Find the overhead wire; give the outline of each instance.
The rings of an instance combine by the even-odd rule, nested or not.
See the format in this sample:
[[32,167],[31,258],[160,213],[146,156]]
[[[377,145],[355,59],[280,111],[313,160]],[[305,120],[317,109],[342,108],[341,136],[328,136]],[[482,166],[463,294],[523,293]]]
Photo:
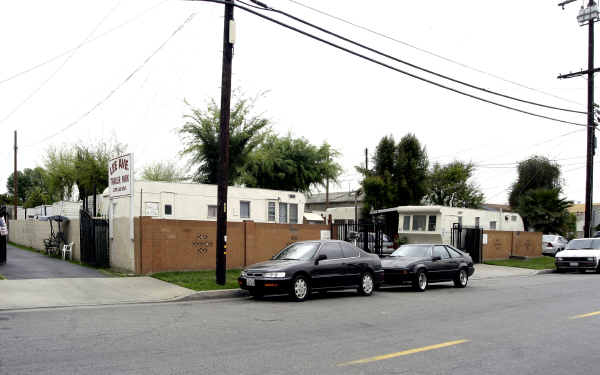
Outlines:
[[65,126],[56,132],[34,143],[20,147],[26,148],[33,147],[53,138],[76,125],[82,120],[88,116],[107,101],[122,87],[130,80],[159,52],[191,21],[197,13],[195,12],[187,17],[185,21],[176,28],[165,41],[164,41],[138,66],[121,82],[114,88],[102,99],[81,115],[75,120]]
[[421,52],[467,69],[505,82],[534,92],[575,104],[582,105],[582,103],[569,99],[535,88],[520,83],[469,65],[428,50],[398,39],[364,26],[358,24],[348,20],[307,5],[295,0],[286,0],[297,5],[339,21],[383,38],[390,40],[394,42],[411,48]]
[[240,9],[288,29],[350,54],[397,72],[438,87],[476,100],[506,109],[535,117],[557,122],[571,125],[587,127],[586,124],[569,121],[535,113],[507,105],[477,96],[436,82],[398,68],[378,60],[349,49],[333,42],[329,41],[305,31],[253,10],[248,7],[240,5],[235,2],[224,0],[187,0],[192,1],[208,2],[220,4],[230,4]]
[[88,40],[89,40],[101,26],[118,7],[123,0],[119,0],[102,18],[95,26],[77,46],[49,76],[18,104],[5,116],[0,121],[0,125],[6,121],[28,102],[59,73],[62,69]]
[[[442,74],[393,56],[345,37],[326,29],[283,11],[268,6],[256,0],[249,0],[255,3],[265,5],[262,9],[281,14],[296,21],[316,29],[324,33],[335,37],[349,43],[410,67],[449,81],[480,91],[512,100],[540,107],[579,114],[587,114],[587,111],[582,111],[558,107],[544,104],[519,98],[488,89]],[[253,6],[241,0],[237,1],[248,6]]]

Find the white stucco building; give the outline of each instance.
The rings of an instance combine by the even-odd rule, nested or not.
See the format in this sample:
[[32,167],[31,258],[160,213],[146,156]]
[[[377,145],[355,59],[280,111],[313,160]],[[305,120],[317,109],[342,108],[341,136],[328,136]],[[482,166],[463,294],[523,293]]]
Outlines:
[[[164,219],[193,220],[216,220],[217,210],[217,185],[186,183],[152,182],[147,181],[135,181],[133,201],[133,217],[146,216]],[[302,193],[295,192],[230,186],[228,190],[227,206],[228,210],[228,221],[238,221],[251,220],[256,222],[302,224],[303,220],[304,207],[306,200]],[[130,217],[129,204],[130,197],[110,198],[108,187],[103,194],[100,212],[110,218]]]

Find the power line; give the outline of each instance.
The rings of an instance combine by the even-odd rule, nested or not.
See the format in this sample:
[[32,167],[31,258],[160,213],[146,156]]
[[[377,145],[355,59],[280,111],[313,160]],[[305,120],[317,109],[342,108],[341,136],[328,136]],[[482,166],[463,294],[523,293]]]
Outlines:
[[0,120],[0,124],[5,122],[7,120],[32,98],[51,80],[56,76],[59,72],[78,51],[89,39],[108,18],[121,3],[122,0],[119,0],[104,16],[96,25],[92,30],[67,57],[58,68],[53,71],[50,76],[46,79],[26,97],[4,117]]
[[[464,86],[490,94],[502,97],[508,99],[528,104],[545,108],[562,111],[581,114],[587,114],[587,112],[575,110],[553,106],[527,100],[519,98],[481,87],[428,69],[401,59],[367,46],[328,30],[283,11],[266,6],[266,5],[255,0],[249,0],[265,6],[264,10],[275,12],[283,15],[296,21],[316,29],[322,32],[340,39],[344,41],[382,56],[410,67]],[[240,3],[251,6],[243,1],[238,0]]]
[[[255,11],[247,7],[234,3],[234,5],[238,8],[286,28],[330,46],[341,50],[354,56],[358,57],[416,79],[447,90],[483,102],[503,108],[531,116],[566,124],[586,127],[586,124],[579,123],[563,120],[548,116],[538,114],[500,103],[471,94],[456,89],[433,81],[395,67],[388,64],[362,54],[321,38],[317,36]],[[195,1],[210,2],[220,4],[228,4],[232,2],[225,0],[187,0],[190,1]]]
[[58,135],[76,125],[111,98],[119,89],[135,76],[135,74],[141,70],[155,55],[165,47],[167,43],[193,19],[196,13],[193,13],[188,16],[184,22],[176,28],[168,38],[156,49],[137,67],[118,85],[109,92],[106,96],[78,118],[58,131],[46,137],[35,143],[21,147],[32,147],[42,143]]
[[470,70],[480,73],[525,89],[536,92],[568,102],[581,105],[581,103],[547,92],[528,86],[492,73],[480,69],[441,55],[406,42],[366,27],[357,24],[337,16],[331,14],[310,6],[306,5],[294,0],[286,0],[288,1],[305,8],[342,22],[370,33],[384,38],[405,46],[412,48],[421,52],[435,57]]
[[[0,85],[7,82],[12,80],[37,69],[50,63],[81,47],[79,45],[64,51],[57,55],[37,64],[30,67],[22,71],[15,73],[8,77],[0,80]],[[163,0],[150,7],[125,21],[110,29],[102,33],[97,36],[90,39],[82,45],[86,45],[95,41],[127,25],[140,18],[151,11],[164,3],[169,0]]]

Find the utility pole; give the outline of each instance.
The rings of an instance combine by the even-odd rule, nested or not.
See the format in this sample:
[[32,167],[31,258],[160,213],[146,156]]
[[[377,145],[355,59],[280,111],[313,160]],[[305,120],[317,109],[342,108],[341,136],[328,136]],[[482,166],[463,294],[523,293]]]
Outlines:
[[18,183],[17,162],[17,132],[15,129],[14,134],[14,172],[13,176],[14,194],[14,220],[17,220],[17,216],[18,194]]
[[[329,207],[329,177],[327,177],[326,180],[326,211]],[[327,161],[329,164],[329,152],[328,150]]]
[[368,171],[368,148],[365,148],[365,171]]
[[[570,78],[583,75],[587,75],[588,88],[587,89],[588,100],[587,105],[587,136],[586,143],[587,147],[586,166],[586,186],[585,209],[584,236],[591,237],[592,233],[593,187],[593,162],[595,151],[595,132],[594,111],[594,74],[598,69],[594,69],[594,22],[598,20],[600,14],[595,0],[589,0],[587,7],[582,7],[579,12],[577,19],[581,26],[588,25],[588,70],[559,76],[558,79]],[[577,0],[566,0],[557,5],[563,6]]]
[[229,134],[230,112],[232,67],[233,47],[235,40],[235,25],[233,17],[234,9],[234,0],[231,0],[225,4],[224,17],[223,48],[222,75],[220,117],[220,131],[219,140],[220,144],[218,184],[217,223],[216,276],[216,283],[220,285],[225,285],[226,279],[227,230],[227,195],[229,171]]

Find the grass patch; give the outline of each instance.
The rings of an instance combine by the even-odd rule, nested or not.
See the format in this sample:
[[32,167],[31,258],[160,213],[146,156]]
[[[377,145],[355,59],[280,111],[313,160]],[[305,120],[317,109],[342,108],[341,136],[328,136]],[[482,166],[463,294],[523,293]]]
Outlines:
[[546,256],[533,258],[525,259],[517,259],[495,260],[485,261],[484,263],[486,264],[502,266],[515,267],[541,270],[546,269],[555,269],[554,258]]
[[152,277],[187,288],[199,291],[227,289],[235,289],[239,288],[237,280],[240,274],[240,269],[227,270],[226,277],[226,285],[217,285],[215,279],[215,270],[203,271],[168,272],[154,273]]
[[0,273],[0,280],[5,280],[5,279]]

